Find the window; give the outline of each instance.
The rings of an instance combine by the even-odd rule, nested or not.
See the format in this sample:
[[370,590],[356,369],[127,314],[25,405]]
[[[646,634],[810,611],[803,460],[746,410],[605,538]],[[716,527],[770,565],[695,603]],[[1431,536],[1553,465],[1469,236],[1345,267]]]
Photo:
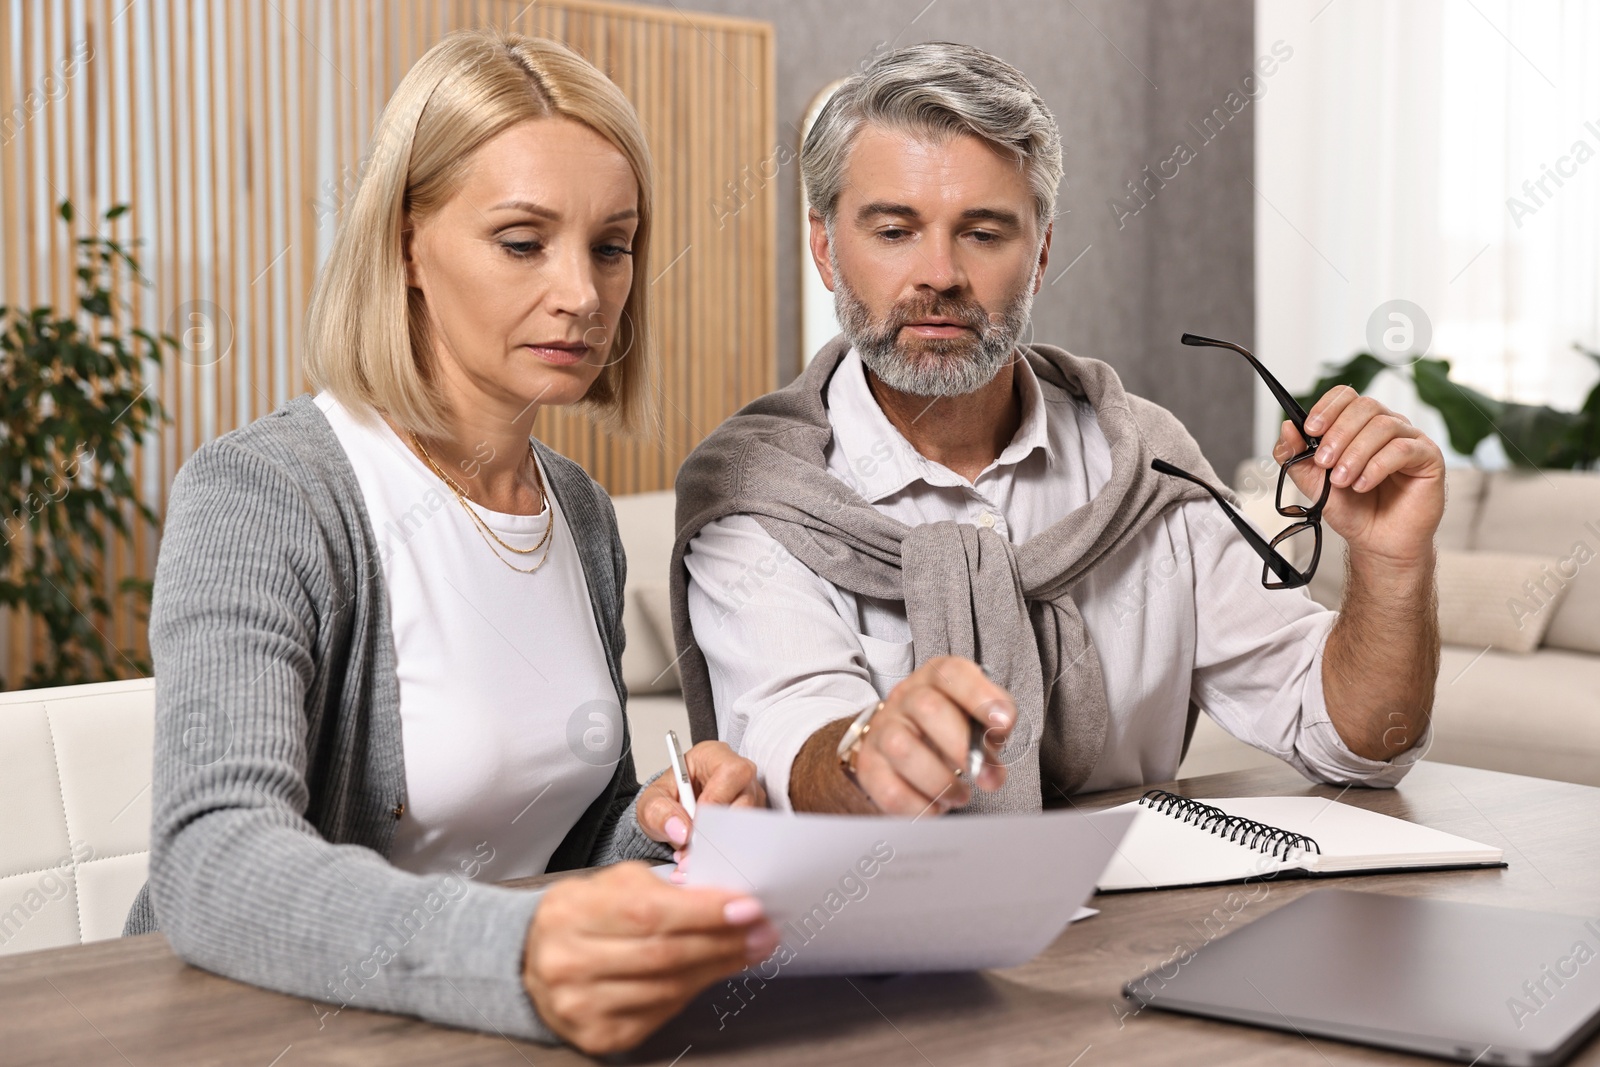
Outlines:
[[[1503,399],[1575,409],[1598,377],[1595,363],[1572,349],[1573,342],[1600,349],[1600,6],[1554,0],[1433,0],[1395,5],[1374,0],[1257,1],[1257,42],[1287,41],[1295,50],[1261,101],[1257,119],[1257,348],[1294,390],[1310,386],[1320,366],[1375,347],[1386,328],[1400,342],[1406,326],[1382,310],[1389,300],[1410,300],[1427,316],[1414,329],[1432,334],[1428,355],[1450,358],[1454,379]],[[1382,375],[1372,391],[1444,442],[1442,428],[1400,375]],[[1264,394],[1258,401],[1257,448],[1264,452],[1277,434],[1277,408]],[[1475,458],[1491,466],[1504,462],[1492,437]]]

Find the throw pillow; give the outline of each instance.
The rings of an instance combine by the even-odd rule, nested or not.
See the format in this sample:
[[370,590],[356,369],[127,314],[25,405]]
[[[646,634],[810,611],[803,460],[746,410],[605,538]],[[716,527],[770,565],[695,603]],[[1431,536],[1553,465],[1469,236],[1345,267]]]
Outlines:
[[1490,646],[1508,651],[1530,653],[1539,646],[1566,592],[1566,586],[1551,577],[1558,560],[1545,556],[1482,551],[1440,550],[1438,560],[1437,578],[1441,637],[1445,643],[1479,647]]
[[670,683],[670,688],[675,690],[682,688],[677,666],[677,657],[671,612],[670,586],[665,582],[643,583],[637,589],[638,602],[658,644],[666,653],[664,658],[670,662],[661,680],[663,684]]

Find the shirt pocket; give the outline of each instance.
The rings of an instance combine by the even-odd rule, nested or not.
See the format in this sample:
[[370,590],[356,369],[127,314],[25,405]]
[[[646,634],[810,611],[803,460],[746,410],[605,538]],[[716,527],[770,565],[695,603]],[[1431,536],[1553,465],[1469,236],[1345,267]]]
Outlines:
[[871,682],[881,697],[913,671],[915,662],[913,642],[894,642],[857,634],[869,672]]

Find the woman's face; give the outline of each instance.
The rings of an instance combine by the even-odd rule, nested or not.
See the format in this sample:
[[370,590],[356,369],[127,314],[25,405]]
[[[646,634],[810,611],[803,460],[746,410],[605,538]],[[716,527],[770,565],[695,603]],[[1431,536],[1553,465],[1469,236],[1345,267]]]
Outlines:
[[538,405],[567,405],[582,399],[604,366],[627,355],[612,346],[633,279],[632,242],[638,222],[638,187],[626,157],[590,127],[563,117],[522,122],[485,143],[473,156],[456,191],[433,215],[411,228],[407,245],[408,282],[425,296],[441,384],[458,414],[496,415],[514,422],[531,418]]

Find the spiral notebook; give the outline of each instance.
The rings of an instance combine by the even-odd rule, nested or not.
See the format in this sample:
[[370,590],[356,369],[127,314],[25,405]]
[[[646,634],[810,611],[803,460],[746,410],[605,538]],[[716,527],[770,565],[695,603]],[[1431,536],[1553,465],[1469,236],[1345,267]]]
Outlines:
[[1502,849],[1320,797],[1269,797],[1193,800],[1162,790],[1151,790],[1137,801],[1108,810],[1132,812],[1136,818],[1098,883],[1100,892],[1109,892],[1232,883],[1271,878],[1338,875],[1406,870],[1505,866]]

